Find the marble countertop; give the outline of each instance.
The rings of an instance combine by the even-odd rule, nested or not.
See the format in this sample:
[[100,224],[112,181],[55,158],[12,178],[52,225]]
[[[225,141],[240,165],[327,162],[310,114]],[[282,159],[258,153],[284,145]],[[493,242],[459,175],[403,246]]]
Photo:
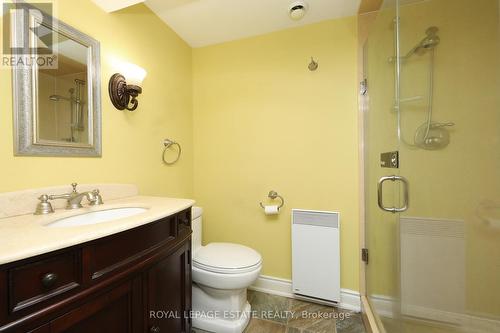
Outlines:
[[[10,217],[0,218],[0,265],[8,263],[79,244],[104,237],[143,225],[174,214],[194,205],[195,200],[159,197],[141,196],[134,196],[125,198],[105,201],[104,205],[90,206],[74,210],[56,209],[55,213],[44,215],[36,215],[30,214]],[[48,224],[60,219],[89,212],[123,207],[135,207],[148,208],[145,212],[132,216],[91,225],[64,227],[47,227]]]

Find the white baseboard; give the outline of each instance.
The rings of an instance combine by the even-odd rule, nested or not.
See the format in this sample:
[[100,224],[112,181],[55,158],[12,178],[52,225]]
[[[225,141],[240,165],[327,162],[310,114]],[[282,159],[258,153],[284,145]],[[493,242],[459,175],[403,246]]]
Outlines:
[[394,315],[396,312],[394,307],[395,305],[394,299],[391,297],[383,295],[372,295],[369,299],[370,302],[375,309],[371,310],[375,310],[378,316],[383,317],[390,318],[394,318]]
[[409,316],[431,320],[443,322],[456,325],[460,325],[464,317],[465,316],[458,313],[451,312],[435,309],[431,309],[426,307],[415,305],[402,305],[402,313]]
[[339,304],[332,302],[306,297],[301,295],[297,295],[292,292],[292,284],[291,280],[284,279],[268,276],[261,275],[253,285],[248,289],[290,298],[301,299],[327,305],[334,305],[349,310],[357,312],[361,312],[361,301],[359,292],[347,289],[341,289],[341,301]]
[[[401,311],[403,316],[420,320],[428,320],[440,322],[464,328],[469,333],[487,333],[499,331],[500,333],[500,321],[477,315],[451,312],[420,306],[404,304],[403,303]],[[385,295],[374,295],[370,297],[370,301],[375,309],[373,309],[379,316],[383,317],[394,318],[397,304],[393,298]]]

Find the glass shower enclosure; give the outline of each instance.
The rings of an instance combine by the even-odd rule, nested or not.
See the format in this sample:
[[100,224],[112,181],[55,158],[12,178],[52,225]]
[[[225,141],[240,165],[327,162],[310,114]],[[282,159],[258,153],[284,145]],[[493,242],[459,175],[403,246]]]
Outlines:
[[363,98],[365,107],[363,112],[364,138],[365,245],[369,252],[369,261],[366,267],[366,295],[380,331],[389,333],[418,332],[468,332],[500,332],[500,6],[500,0],[457,0],[393,1],[385,0],[372,21],[363,54],[364,60],[363,70],[367,85]]

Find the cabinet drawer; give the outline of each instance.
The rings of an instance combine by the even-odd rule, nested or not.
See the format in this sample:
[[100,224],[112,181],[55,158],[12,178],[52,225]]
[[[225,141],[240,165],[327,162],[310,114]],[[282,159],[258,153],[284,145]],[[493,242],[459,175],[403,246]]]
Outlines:
[[177,222],[178,234],[182,234],[186,232],[190,232],[191,230],[191,209],[187,209],[177,214]]
[[81,283],[81,271],[79,253],[78,251],[70,251],[41,259],[34,262],[12,268],[8,272],[9,311],[12,313],[35,305],[41,302],[47,301],[56,296],[65,293],[78,287]]
[[126,231],[96,242],[86,247],[83,252],[84,270],[85,268],[84,277],[85,281],[95,280],[108,274],[129,267],[155,249],[168,243],[175,239],[175,216],[171,216],[149,224]]

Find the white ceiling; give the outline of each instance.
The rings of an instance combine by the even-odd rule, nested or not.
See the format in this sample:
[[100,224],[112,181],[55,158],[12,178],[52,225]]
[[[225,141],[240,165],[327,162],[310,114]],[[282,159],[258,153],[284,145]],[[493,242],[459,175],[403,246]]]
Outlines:
[[100,7],[100,8],[109,13],[109,12],[113,12],[133,5],[144,2],[144,0],[91,0],[96,4]]
[[289,18],[288,13],[289,5],[295,0],[146,0],[145,4],[154,12],[182,38],[193,47],[199,47],[262,34],[330,19],[356,15],[361,0],[304,0],[309,6],[309,10],[303,19],[299,21],[294,21]]

